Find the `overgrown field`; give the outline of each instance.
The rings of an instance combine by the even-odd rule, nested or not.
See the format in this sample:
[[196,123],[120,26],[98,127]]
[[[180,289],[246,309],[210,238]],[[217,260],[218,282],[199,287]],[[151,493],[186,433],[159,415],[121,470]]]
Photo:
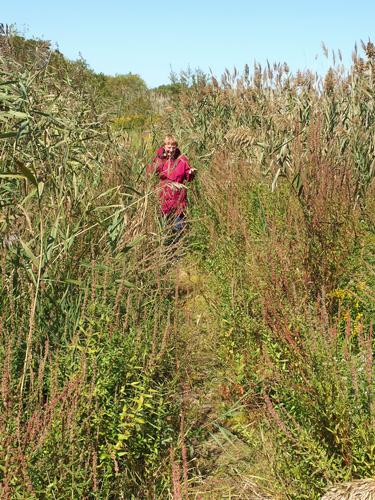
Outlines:
[[[69,62],[43,42],[28,42],[18,37],[1,37],[0,138],[1,331],[0,336],[0,485],[2,498],[250,498],[262,491],[263,498],[316,499],[333,483],[375,476],[375,419],[373,367],[375,300],[375,49],[370,42],[361,55],[355,54],[349,74],[336,64],[322,80],[309,72],[292,75],[284,64],[224,74],[220,81],[202,74],[182,75],[172,85],[151,92],[136,75],[112,78],[94,74],[83,61]],[[189,233],[175,248],[165,245],[166,232],[157,209],[157,185],[145,176],[145,168],[166,132],[173,132],[199,173],[190,193]],[[233,453],[227,461],[228,445]]]

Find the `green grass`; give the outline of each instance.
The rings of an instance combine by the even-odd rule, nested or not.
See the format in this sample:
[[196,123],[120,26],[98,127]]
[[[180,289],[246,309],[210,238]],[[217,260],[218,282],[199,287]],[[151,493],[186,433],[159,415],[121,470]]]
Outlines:
[[[225,74],[221,85],[199,73],[181,81],[178,92],[163,96],[148,91],[133,74],[114,81],[93,73],[82,61],[68,62],[46,45],[15,37],[1,47],[0,138],[1,329],[0,344],[0,492],[6,498],[161,498],[216,494],[219,499],[262,491],[276,498],[319,498],[331,483],[374,476],[373,325],[374,319],[374,180],[372,140],[375,116],[372,104],[374,60],[370,49],[346,76],[335,66],[321,83],[309,73],[292,75],[282,66],[236,75]],[[164,244],[166,235],[159,219],[155,184],[143,174],[160,137],[173,131],[199,174],[190,191],[189,233],[175,251]],[[128,98],[121,101],[122,84],[127,86]],[[115,84],[115,95],[107,90]]]

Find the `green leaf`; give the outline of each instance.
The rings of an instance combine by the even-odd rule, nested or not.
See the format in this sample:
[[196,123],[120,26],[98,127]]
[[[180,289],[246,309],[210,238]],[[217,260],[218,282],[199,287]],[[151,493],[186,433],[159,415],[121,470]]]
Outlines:
[[0,82],[0,87],[5,85],[9,85],[17,83],[17,80],[8,80],[6,81]]
[[15,162],[21,172],[34,186],[38,188],[38,182],[33,172],[21,162],[20,161],[15,159]]
[[27,177],[25,175],[14,172],[10,172],[8,173],[4,173],[0,174],[0,178],[9,179],[27,179]]
[[16,137],[17,136],[17,132],[11,131],[7,131],[9,132],[0,133],[0,139],[8,138],[12,137]]
[[28,118],[28,115],[26,113],[10,110],[9,111],[3,112],[1,112],[0,117],[0,119],[4,117],[5,118],[11,118],[24,119]]
[[135,288],[135,284],[125,279],[120,279],[116,280],[116,283],[120,284],[121,282],[125,287],[130,288]]
[[128,185],[124,185],[125,188],[131,191],[140,196],[144,196],[144,193],[141,192],[137,190],[133,187]]
[[22,239],[18,240],[20,241],[22,248],[23,248],[26,255],[33,263],[34,265],[38,267],[39,265],[39,260],[34,254],[28,245]]
[[64,283],[71,284],[75,285],[80,286],[82,285],[82,281],[80,280],[71,279],[67,279],[63,281]]

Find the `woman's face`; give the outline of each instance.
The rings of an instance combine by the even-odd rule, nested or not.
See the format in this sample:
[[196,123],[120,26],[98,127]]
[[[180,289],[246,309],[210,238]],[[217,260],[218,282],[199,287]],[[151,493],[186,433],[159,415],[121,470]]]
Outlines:
[[166,143],[164,146],[165,151],[167,156],[170,157],[173,155],[176,149],[176,144],[172,143]]

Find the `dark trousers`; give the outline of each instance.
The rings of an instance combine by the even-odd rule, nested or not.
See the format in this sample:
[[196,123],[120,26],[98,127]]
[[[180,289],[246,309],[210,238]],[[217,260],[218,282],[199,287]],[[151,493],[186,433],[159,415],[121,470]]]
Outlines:
[[166,240],[166,244],[169,245],[177,242],[181,237],[183,233],[186,226],[185,214],[180,214],[170,213],[165,216],[165,223],[167,231],[168,236]]

